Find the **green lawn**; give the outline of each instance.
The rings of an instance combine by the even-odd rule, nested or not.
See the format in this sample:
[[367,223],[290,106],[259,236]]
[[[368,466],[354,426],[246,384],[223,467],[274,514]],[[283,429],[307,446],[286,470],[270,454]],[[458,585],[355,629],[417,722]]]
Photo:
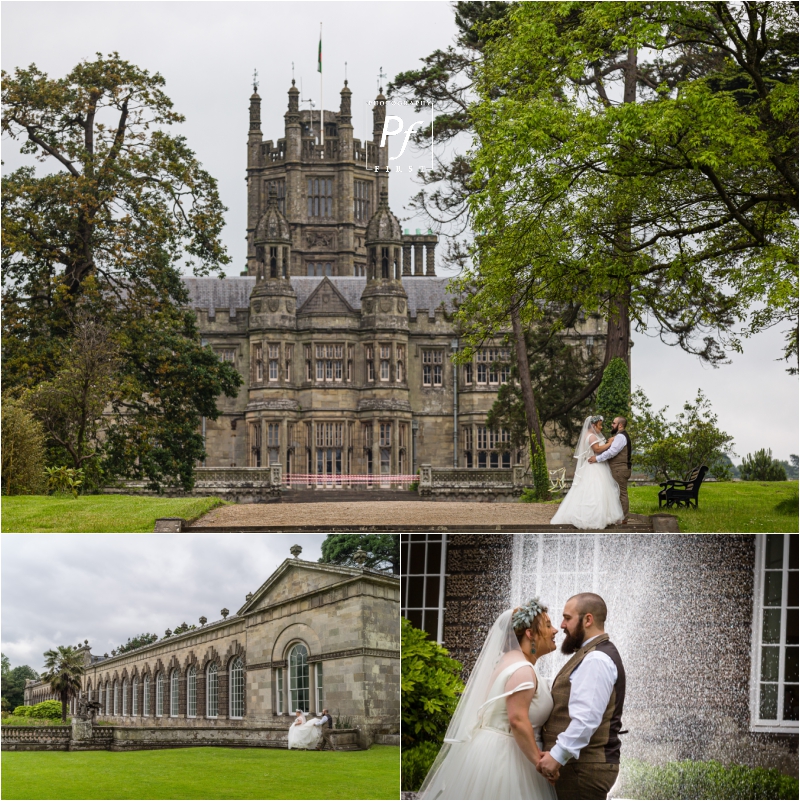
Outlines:
[[[744,482],[704,483],[699,490],[699,509],[660,509],[678,516],[681,532],[693,533],[720,532],[798,532],[798,514],[796,505],[793,514],[779,513],[774,507],[782,500],[798,496],[798,481],[779,482]],[[629,488],[630,512],[648,515],[659,513],[657,494],[660,488],[655,486]]]
[[215,497],[191,498],[171,498],[128,495],[89,495],[76,498],[47,496],[22,496],[2,497],[2,532],[153,532],[156,519],[162,517],[181,517],[192,521],[225,502]]
[[193,748],[127,752],[2,752],[2,799],[399,799],[399,747],[373,746],[368,752],[312,752],[278,749]]

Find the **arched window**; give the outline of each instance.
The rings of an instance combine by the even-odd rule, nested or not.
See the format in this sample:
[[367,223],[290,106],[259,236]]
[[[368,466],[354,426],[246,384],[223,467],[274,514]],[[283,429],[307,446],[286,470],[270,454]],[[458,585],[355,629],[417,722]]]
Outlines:
[[89,701],[90,703],[93,699],[92,692],[92,686],[91,681],[88,681],[87,684],[87,690],[86,688],[88,702]]
[[156,717],[163,717],[164,684],[163,672],[161,670],[156,677]]
[[150,676],[146,675],[143,680],[143,716],[150,716]]
[[111,691],[111,683],[108,681],[106,681],[105,688],[105,714],[110,715],[112,710]]
[[235,718],[242,718],[244,710],[244,688],[243,663],[241,657],[237,657],[230,663],[230,717]]
[[382,253],[381,260],[381,278],[386,279],[391,278],[389,270],[389,248],[384,247],[380,249]]
[[132,716],[138,716],[138,678],[134,677],[131,683],[131,695],[132,699],[131,708]]
[[187,717],[193,718],[196,717],[197,711],[196,678],[196,668],[193,664],[187,671],[186,684],[187,708]]
[[309,679],[308,652],[304,644],[298,643],[291,648],[289,655],[289,660],[291,712],[299,709],[305,712],[309,712]]
[[128,683],[127,678],[122,681],[122,715],[127,717],[128,713],[128,702],[127,698],[128,692]]
[[119,688],[117,680],[114,680],[113,685],[113,713],[115,716],[119,714]]
[[215,719],[218,715],[218,680],[217,667],[215,663],[210,663],[206,671],[206,717]]
[[177,717],[179,713],[179,673],[177,669],[172,671],[170,679],[170,717]]

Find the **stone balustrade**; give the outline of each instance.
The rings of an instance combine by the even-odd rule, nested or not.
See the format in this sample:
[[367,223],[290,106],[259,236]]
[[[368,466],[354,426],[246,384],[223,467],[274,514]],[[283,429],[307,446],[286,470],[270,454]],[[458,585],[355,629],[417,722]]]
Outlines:
[[424,463],[420,470],[420,478],[418,488],[418,495],[435,500],[474,501],[515,501],[528,485],[525,467],[519,464],[508,469],[474,468],[439,468]]
[[24,751],[23,750],[65,751],[69,750],[72,729],[68,726],[2,726],[2,750]]

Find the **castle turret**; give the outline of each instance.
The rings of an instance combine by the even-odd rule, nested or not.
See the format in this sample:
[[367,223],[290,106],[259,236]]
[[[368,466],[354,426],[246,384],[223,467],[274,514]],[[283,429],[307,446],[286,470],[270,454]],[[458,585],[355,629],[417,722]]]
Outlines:
[[388,141],[384,147],[380,147],[386,115],[386,98],[383,94],[381,86],[378,94],[375,99],[373,109],[373,143],[375,144],[378,154],[378,170],[376,184],[377,195],[380,197],[385,190],[388,194],[388,175],[387,171],[388,161]]

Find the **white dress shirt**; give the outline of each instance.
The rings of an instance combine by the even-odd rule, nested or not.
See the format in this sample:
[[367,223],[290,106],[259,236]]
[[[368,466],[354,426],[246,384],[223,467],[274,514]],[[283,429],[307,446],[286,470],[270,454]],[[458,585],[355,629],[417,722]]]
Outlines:
[[[568,728],[557,737],[556,744],[551,748],[550,755],[563,766],[571,758],[578,760],[581,751],[588,743],[600,725],[618,677],[618,671],[612,659],[606,654],[595,650],[587,654],[570,676],[571,688],[568,708],[570,720]],[[586,645],[593,638],[582,643]]]
[[326,714],[321,717],[313,719],[313,724],[317,726],[323,726],[331,718]]
[[619,433],[615,435],[610,447],[605,451],[599,454],[595,454],[597,462],[607,461],[617,455],[627,445],[627,440],[620,431]]

